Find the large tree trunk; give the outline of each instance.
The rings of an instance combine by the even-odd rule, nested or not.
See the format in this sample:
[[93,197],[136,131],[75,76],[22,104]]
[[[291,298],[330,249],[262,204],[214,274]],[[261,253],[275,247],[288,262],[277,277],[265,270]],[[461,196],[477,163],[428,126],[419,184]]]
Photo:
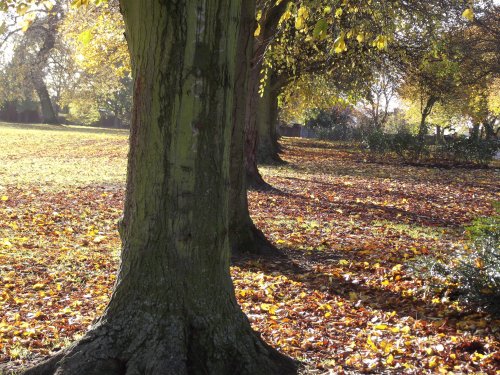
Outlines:
[[230,141],[234,119],[236,59],[238,23],[241,1],[215,0],[208,2],[201,0],[168,1],[156,0],[121,0],[134,76],[134,101],[124,218],[120,230],[123,242],[122,259],[117,282],[108,307],[96,326],[80,341],[63,353],[28,374],[68,374],[121,374],[173,374],[287,374],[296,372],[294,363],[266,345],[251,329],[248,321],[237,304],[229,272],[228,217],[228,196]]
[[[262,177],[257,166],[257,151],[258,143],[257,114],[259,98],[260,71],[263,63],[257,57],[259,53],[263,53],[264,49],[260,48],[255,48],[253,55],[248,84],[248,93],[245,114],[244,135],[245,133],[244,148],[244,165],[246,173],[246,182],[248,187],[259,188],[269,187]],[[254,44],[263,44],[257,39]]]
[[242,7],[242,16],[240,22],[240,34],[238,44],[235,90],[236,90],[233,121],[234,121],[231,145],[230,168],[229,215],[229,241],[232,254],[250,253],[257,254],[277,254],[277,250],[264,235],[254,224],[249,214],[245,170],[242,166],[244,165],[244,136],[245,114],[248,91],[248,75],[250,71],[250,61],[252,56],[255,25],[255,0],[244,0]]
[[245,167],[247,179],[247,186],[259,189],[270,187],[262,177],[257,166],[258,134],[257,121],[258,105],[260,97],[259,91],[262,67],[265,51],[268,45],[276,32],[277,25],[290,0],[284,0],[275,5],[269,6],[263,14],[259,22],[261,30],[259,36],[255,38],[253,52],[251,62],[251,69],[249,77],[245,124]]
[[257,161],[262,164],[282,163],[282,160],[279,155],[280,150],[278,140],[276,129],[278,118],[278,97],[281,87],[279,78],[272,74],[261,98],[258,103],[257,116],[258,141],[257,150]]

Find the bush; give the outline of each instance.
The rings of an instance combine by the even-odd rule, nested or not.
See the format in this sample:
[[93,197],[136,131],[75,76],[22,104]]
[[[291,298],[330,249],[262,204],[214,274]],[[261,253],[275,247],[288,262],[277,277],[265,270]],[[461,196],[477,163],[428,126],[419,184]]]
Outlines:
[[327,110],[320,111],[306,123],[305,127],[312,129],[317,136],[321,139],[347,141],[355,139],[358,133],[353,120],[352,111],[349,107],[345,108],[337,106]]
[[427,150],[424,143],[416,136],[407,131],[403,129],[392,136],[392,139],[390,143],[390,149],[404,161],[407,162],[418,162],[423,154],[428,154]]
[[436,146],[430,144],[424,140],[404,129],[400,129],[396,134],[387,134],[380,131],[375,131],[370,133],[365,137],[364,142],[369,151],[379,156],[395,155],[402,161],[415,163],[419,162],[428,163],[462,164],[477,165],[484,166],[491,162],[495,154],[500,148],[500,142],[493,140],[482,140],[460,137],[447,139],[444,143]]
[[457,279],[458,285],[457,289],[462,299],[467,303],[480,305],[495,315],[500,317],[500,243],[498,233],[494,236],[484,237],[474,242],[468,257],[461,259],[458,264],[452,271],[452,275]]
[[500,216],[498,212],[494,217],[475,220],[467,230],[471,238],[471,245],[444,259],[438,259],[431,257],[421,257],[411,265],[412,270],[426,281],[428,287],[436,292],[446,290],[452,295],[456,295],[459,300],[470,306],[479,306],[496,316],[500,316],[500,224]]
[[497,141],[491,140],[486,140],[474,139],[463,137],[459,137],[447,141],[441,146],[444,152],[448,154],[451,159],[457,162],[477,164],[482,165],[486,165],[492,160],[500,145]]
[[384,154],[390,151],[390,139],[387,134],[380,131],[375,131],[370,133],[365,137],[364,142],[368,150],[373,153]]
[[423,143],[419,140],[417,136],[413,135],[408,131],[404,129],[400,129],[396,134],[387,134],[380,131],[375,131],[368,134],[365,138],[365,144],[369,151],[380,155],[395,154],[401,159],[406,162],[417,162],[422,154],[426,152]]

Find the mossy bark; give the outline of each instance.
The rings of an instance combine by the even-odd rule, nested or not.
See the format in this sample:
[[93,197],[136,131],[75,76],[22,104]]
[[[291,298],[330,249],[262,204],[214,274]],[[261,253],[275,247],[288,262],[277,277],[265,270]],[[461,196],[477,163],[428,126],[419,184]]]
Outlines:
[[84,374],[88,375],[139,374],[287,374],[295,372],[295,363],[266,345],[252,329],[237,303],[229,272],[228,199],[230,143],[235,113],[233,106],[235,102],[236,58],[241,1],[215,0],[208,2],[201,0],[168,1],[158,0],[121,0],[134,77],[134,101],[124,218],[121,227],[123,246],[119,275],[109,304],[99,321],[86,336],[62,353],[29,371],[25,374]]

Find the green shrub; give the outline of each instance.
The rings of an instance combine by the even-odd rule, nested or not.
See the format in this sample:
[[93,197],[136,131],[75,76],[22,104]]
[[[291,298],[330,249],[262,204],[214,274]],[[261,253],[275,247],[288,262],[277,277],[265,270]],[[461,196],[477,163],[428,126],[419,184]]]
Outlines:
[[416,136],[407,131],[403,129],[399,131],[391,137],[390,145],[390,149],[400,157],[403,161],[410,162],[418,162],[422,155],[428,153],[424,143]]
[[484,166],[491,162],[495,154],[500,148],[500,143],[495,140],[486,140],[474,139],[463,137],[452,138],[437,146],[429,144],[417,136],[402,128],[396,134],[387,134],[380,131],[375,131],[368,134],[365,138],[364,143],[369,151],[380,156],[395,155],[405,162],[420,163],[429,163],[460,164],[479,165]]
[[459,137],[448,141],[442,145],[442,149],[447,153],[452,160],[456,162],[469,163],[473,164],[486,165],[491,161],[497,150],[499,150],[499,145],[497,141],[493,140],[486,140],[474,139],[463,137]]
[[387,134],[380,131],[375,131],[368,134],[365,138],[365,143],[369,151],[380,155],[393,154],[397,155],[401,159],[406,162],[417,162],[421,155],[425,153],[425,148],[422,142],[414,135],[405,129],[401,129],[395,134]]
[[490,218],[476,220],[467,230],[471,238],[471,245],[444,259],[439,259],[432,257],[421,257],[410,265],[413,272],[426,281],[426,286],[436,292],[447,290],[452,295],[456,295],[459,300],[470,306],[477,306],[486,310],[496,316],[500,316],[500,224],[500,214]]
[[390,151],[390,137],[386,134],[380,131],[375,131],[370,133],[365,137],[364,142],[368,150],[371,152],[379,154],[384,154]]
[[452,274],[457,278],[458,286],[457,288],[463,300],[467,303],[477,304],[483,307],[495,315],[500,316],[500,244],[498,232],[496,236],[483,237],[475,242],[471,248],[469,256],[460,260],[456,268]]

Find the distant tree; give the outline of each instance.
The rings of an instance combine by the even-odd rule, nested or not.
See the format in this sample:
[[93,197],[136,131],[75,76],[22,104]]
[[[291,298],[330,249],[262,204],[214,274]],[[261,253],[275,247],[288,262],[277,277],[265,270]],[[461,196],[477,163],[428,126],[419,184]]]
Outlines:
[[328,110],[322,110],[315,116],[306,123],[306,127],[311,128],[321,138],[336,140],[349,140],[353,138],[355,121],[352,111],[350,107],[343,107],[337,105]]
[[[48,5],[37,10],[38,17],[34,19],[28,18],[31,22],[29,28],[27,28],[19,39],[14,51],[18,64],[24,66],[25,78],[25,82],[28,82],[35,91],[38,97],[40,104],[43,122],[51,124],[55,124],[59,123],[57,112],[48,89],[45,77],[49,62],[50,55],[56,43],[57,28],[61,20],[63,9],[58,2],[54,7],[52,3],[48,3]],[[30,14],[23,8],[22,14]]]
[[392,70],[389,66],[382,64],[381,67],[376,69],[373,79],[372,84],[367,86],[361,105],[366,116],[368,117],[373,128],[378,131],[382,131],[388,119],[391,101],[396,97],[398,83],[400,78],[398,73]]
[[428,132],[428,125],[427,120],[438,103],[445,108],[444,113],[467,116],[472,120],[474,127],[473,133],[478,133],[481,123],[489,124],[489,88],[500,70],[498,58],[500,47],[498,40],[500,33],[498,13],[498,7],[486,2],[475,17],[473,22],[457,25],[442,34],[442,38],[417,54],[406,60],[404,82],[399,91],[400,95],[418,106],[420,112],[419,137],[423,138]]
[[69,10],[59,28],[61,43],[67,47],[73,70],[73,81],[66,87],[61,96],[61,103],[69,108],[77,121],[89,123],[111,116],[122,125],[129,126],[132,102],[132,82],[130,72],[130,60],[124,36],[124,24],[116,1],[111,1],[98,7],[92,6]]

